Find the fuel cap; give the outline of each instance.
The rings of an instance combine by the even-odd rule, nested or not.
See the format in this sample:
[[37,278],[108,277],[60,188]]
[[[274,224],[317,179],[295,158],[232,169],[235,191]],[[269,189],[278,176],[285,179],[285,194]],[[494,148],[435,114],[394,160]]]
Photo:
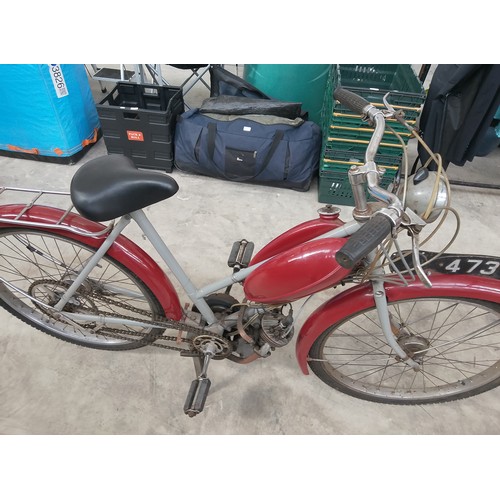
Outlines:
[[317,212],[322,219],[331,219],[338,218],[339,215],[341,211],[341,209],[335,206],[329,205],[327,205],[317,210]]

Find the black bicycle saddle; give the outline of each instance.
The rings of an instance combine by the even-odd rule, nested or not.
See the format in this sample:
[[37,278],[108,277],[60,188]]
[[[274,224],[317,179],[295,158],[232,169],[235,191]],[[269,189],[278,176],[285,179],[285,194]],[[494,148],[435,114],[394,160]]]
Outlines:
[[178,190],[178,185],[174,179],[160,172],[139,170],[130,158],[117,154],[112,154],[94,159],[86,163],[77,171],[72,180],[70,189],[73,205],[80,214],[93,221],[104,221],[113,219],[173,196]]

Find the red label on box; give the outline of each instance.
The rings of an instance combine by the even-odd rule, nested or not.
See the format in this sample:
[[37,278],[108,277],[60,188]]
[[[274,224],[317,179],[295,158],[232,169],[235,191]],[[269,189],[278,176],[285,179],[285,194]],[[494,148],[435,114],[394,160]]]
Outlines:
[[133,141],[139,141],[143,142],[144,141],[144,137],[142,132],[138,131],[133,131],[127,130],[127,132],[128,140]]

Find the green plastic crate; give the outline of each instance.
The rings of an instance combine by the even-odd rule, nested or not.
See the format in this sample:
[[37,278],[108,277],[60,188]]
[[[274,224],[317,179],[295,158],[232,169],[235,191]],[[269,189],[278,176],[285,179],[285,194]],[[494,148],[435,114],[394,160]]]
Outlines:
[[[328,169],[335,168],[336,165],[343,165],[349,167],[352,165],[363,165],[365,160],[365,151],[345,151],[333,150],[328,152],[328,154],[323,157],[321,163],[321,169]],[[375,156],[375,161],[379,167],[394,171],[400,168],[402,162],[402,158],[391,155],[386,155],[379,153]]]
[[[381,106],[383,96],[390,90],[397,91],[391,95],[390,100],[397,108],[402,108],[405,112],[405,118],[412,124],[416,123],[425,97],[425,91],[410,65],[332,65],[325,92],[322,119],[323,141],[322,153],[326,156],[331,150],[350,151],[365,150],[370,140],[372,128],[357,115],[347,108],[334,100],[333,93],[335,88],[340,85],[360,95],[377,106]],[[402,156],[403,148],[398,138],[387,128],[379,150],[381,153],[398,157]],[[412,135],[405,127],[395,120],[390,120],[386,123],[400,134],[406,145]]]
[[343,86],[370,88],[384,90],[394,90],[411,94],[420,94],[423,92],[422,85],[412,68],[410,64],[337,64],[337,73],[338,79]]
[[390,91],[389,102],[396,107],[410,108],[408,112],[413,108],[420,109],[425,99],[426,94],[422,84],[409,64],[395,65],[365,65],[355,64],[351,65],[341,64],[337,66],[336,84],[361,95],[367,100],[375,104],[382,103],[382,99],[386,93]]
[[[348,175],[349,169],[354,165],[364,165],[364,151],[332,151],[330,157],[323,158],[320,164],[319,181],[319,192],[318,201],[322,203],[335,204],[352,205],[354,201]],[[397,173],[403,160],[390,155],[379,154],[374,158],[378,166],[384,168],[385,172],[380,181],[381,188],[387,188],[393,180]],[[369,201],[373,198],[366,191]]]
[[[335,87],[341,86],[361,96],[376,106],[383,108],[382,100],[386,93],[390,90],[389,102],[397,109],[403,109],[406,118],[412,126],[419,117],[422,105],[425,99],[425,91],[410,65],[333,65],[325,91],[322,120],[323,138],[319,183],[319,201],[323,203],[332,203],[352,205],[354,201],[348,178],[348,171],[352,164],[363,164],[365,154],[373,129],[357,115],[334,100],[333,94]],[[387,188],[393,180],[402,161],[404,147],[393,133],[387,129],[379,148],[375,160],[380,167],[387,167],[380,183],[381,187]],[[395,119],[387,122],[396,132],[400,133],[405,145],[411,137],[410,132]]]
[[[352,113],[353,112],[343,112],[338,110],[334,110],[329,117],[329,125],[338,125],[350,127],[359,127],[373,130],[373,127],[367,122],[362,120],[360,116]],[[402,135],[406,141],[409,137],[410,133],[406,127],[394,119],[386,119],[386,132],[389,132],[389,126],[394,130]],[[416,120],[407,120],[412,127],[416,124]]]
[[[374,105],[383,109],[383,97],[390,90],[389,102],[397,109],[403,109],[405,118],[413,125],[419,117],[426,95],[425,91],[410,65],[333,65],[330,73],[325,92],[322,118],[323,132],[329,134],[327,128],[335,121],[362,124],[361,116],[353,113],[350,109],[335,101],[332,94],[337,86],[341,86],[361,96]],[[388,122],[395,130],[405,132],[406,130],[402,125],[395,121]]]
[[[342,167],[338,166],[332,169],[322,166],[319,177],[319,192],[318,199],[319,203],[336,204],[354,206],[354,199],[348,177],[349,166]],[[381,187],[386,189],[392,182],[397,172],[396,170],[386,170],[379,184]],[[366,190],[368,200],[372,200],[372,197],[368,195],[368,191]]]
[[323,126],[327,126],[330,122],[334,108],[334,102],[333,93],[337,85],[338,75],[338,71],[336,65],[332,65],[329,74],[325,88],[321,117],[322,117],[321,121]]
[[[344,139],[365,141],[367,145],[373,134],[374,129],[373,128],[362,123],[357,124],[353,123],[346,123],[335,119],[330,125],[328,129],[328,134],[330,138]],[[386,129],[381,143],[402,145],[399,139],[391,130]],[[407,144],[411,136],[411,134],[407,131],[397,131],[400,135],[404,143]]]
[[[322,153],[323,157],[336,151],[365,152],[369,142],[369,139],[364,139],[360,138],[356,139],[328,136],[330,137],[325,137]],[[403,154],[403,147],[399,142],[395,143],[383,141],[377,151],[381,154],[401,158]]]

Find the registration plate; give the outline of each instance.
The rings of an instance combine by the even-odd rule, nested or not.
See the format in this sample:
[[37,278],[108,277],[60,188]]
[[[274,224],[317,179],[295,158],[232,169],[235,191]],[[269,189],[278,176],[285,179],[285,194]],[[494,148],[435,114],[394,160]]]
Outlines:
[[[420,256],[421,262],[425,270],[433,270],[445,274],[465,274],[477,276],[492,277],[490,278],[500,279],[500,258],[490,256],[474,255],[452,254],[444,254],[436,259],[428,263],[425,262],[429,260],[437,253],[421,251]],[[396,260],[395,265],[400,271],[404,271],[405,267],[401,261]],[[406,260],[409,266],[413,268],[412,255],[407,255]],[[397,254],[393,254],[392,258],[397,259]]]

